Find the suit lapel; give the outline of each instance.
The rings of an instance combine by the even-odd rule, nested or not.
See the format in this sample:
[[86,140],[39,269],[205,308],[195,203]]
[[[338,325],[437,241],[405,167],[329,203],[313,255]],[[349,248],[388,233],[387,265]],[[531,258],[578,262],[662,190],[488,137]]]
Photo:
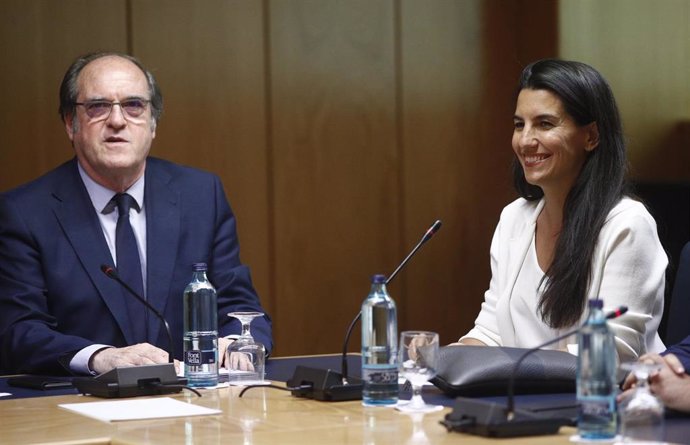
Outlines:
[[53,211],[88,276],[113,316],[126,340],[131,344],[131,330],[122,291],[119,285],[114,281],[105,276],[100,269],[101,264],[113,265],[114,263],[103,234],[98,217],[78,172],[76,159],[67,165],[63,179],[59,182],[60,186],[53,193],[55,200]]
[[[180,225],[180,210],[178,205],[179,193],[170,184],[170,176],[149,159],[147,163],[144,201],[146,209],[147,231],[147,299],[160,313],[164,313],[168,300],[174,269],[178,245]],[[157,340],[162,324],[154,317],[149,317],[149,327],[150,339]]]
[[528,252],[534,236],[536,225],[536,221],[544,205],[543,199],[536,205],[532,214],[525,218],[524,224],[516,234],[509,239],[509,248],[505,251],[510,255],[507,259],[508,266],[507,270],[511,273],[509,280],[499,303],[499,309],[497,312],[498,323],[501,327],[500,331],[503,344],[516,345],[516,336],[515,327],[510,312],[510,302],[516,282]]

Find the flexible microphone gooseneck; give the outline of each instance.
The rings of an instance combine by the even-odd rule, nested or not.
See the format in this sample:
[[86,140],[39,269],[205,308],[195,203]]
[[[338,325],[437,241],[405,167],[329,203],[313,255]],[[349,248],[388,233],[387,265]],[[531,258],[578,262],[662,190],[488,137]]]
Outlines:
[[441,228],[442,224],[441,220],[436,220],[432,225],[425,233],[417,244],[400,264],[392,273],[388,278],[385,283],[387,285],[393,280],[398,273],[416,253],[420,247],[432,238],[435,234]]
[[[583,325],[524,352],[516,361],[512,369],[507,387],[507,401],[505,409],[495,402],[458,397],[452,413],[448,415],[442,423],[450,430],[456,430],[466,433],[494,437],[509,437],[550,434],[557,432],[560,426],[569,424],[570,420],[566,418],[546,417],[537,413],[524,410],[516,410],[514,401],[515,377],[520,366],[529,355],[543,348],[566,338],[579,332]],[[628,309],[626,306],[620,306],[614,310],[606,314],[606,319],[614,319],[626,313]]]
[[134,297],[144,305],[149,310],[156,315],[159,320],[163,323],[168,339],[168,347],[169,363],[174,363],[174,345],[169,324],[162,314],[157,310],[145,299],[139,295],[126,283],[120,278],[117,272],[113,267],[103,264],[101,266],[101,270],[105,275],[119,283],[123,287]]
[[[399,272],[416,253],[422,245],[429,241],[442,226],[441,220],[436,220],[426,232],[417,244],[406,257],[391,274],[387,279],[385,283],[387,285],[394,279]],[[348,372],[347,352],[349,340],[351,336],[354,327],[361,317],[361,312],[360,310],[349,325],[345,338],[343,346],[341,369],[342,373],[342,380],[343,384],[347,384]]]

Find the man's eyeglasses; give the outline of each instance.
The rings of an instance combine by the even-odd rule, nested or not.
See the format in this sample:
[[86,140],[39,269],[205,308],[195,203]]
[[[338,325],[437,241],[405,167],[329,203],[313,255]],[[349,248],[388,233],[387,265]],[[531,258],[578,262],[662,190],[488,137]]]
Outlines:
[[74,104],[78,106],[83,106],[88,117],[95,120],[103,120],[108,118],[114,105],[119,105],[125,116],[131,118],[139,118],[145,111],[147,106],[150,102],[150,100],[140,99],[128,99],[120,102],[114,101],[96,100],[79,103]]

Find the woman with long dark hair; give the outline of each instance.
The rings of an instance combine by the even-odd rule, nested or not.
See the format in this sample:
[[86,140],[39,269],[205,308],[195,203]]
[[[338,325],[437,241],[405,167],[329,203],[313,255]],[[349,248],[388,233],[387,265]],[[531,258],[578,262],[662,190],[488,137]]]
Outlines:
[[[513,170],[515,186],[521,197],[503,209],[491,246],[492,278],[474,328],[460,339],[460,343],[525,347],[533,347],[584,321],[587,299],[602,298],[606,307],[629,306],[628,314],[610,323],[616,337],[617,351],[621,360],[630,360],[648,351],[659,352],[665,348],[657,333],[662,313],[667,257],[659,241],[655,222],[643,204],[630,197],[626,190],[627,158],[619,113],[610,87],[600,73],[584,63],[547,59],[530,64],[524,69],[519,82],[512,145],[515,155]],[[572,337],[554,347],[563,349],[575,341]]]

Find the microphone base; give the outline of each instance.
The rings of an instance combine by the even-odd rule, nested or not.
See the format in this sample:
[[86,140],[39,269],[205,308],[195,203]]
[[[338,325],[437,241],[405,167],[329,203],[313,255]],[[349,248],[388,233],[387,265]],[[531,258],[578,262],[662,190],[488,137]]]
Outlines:
[[292,376],[287,382],[287,386],[294,388],[310,384],[311,388],[296,389],[291,391],[293,396],[314,399],[314,400],[331,402],[336,401],[343,401],[360,400],[362,397],[362,390],[363,386],[360,379],[350,378],[350,382],[345,385],[342,382],[342,374],[338,372],[328,369],[327,370],[302,366],[297,366]]
[[506,407],[500,404],[470,398],[458,397],[452,412],[446,415],[441,422],[448,430],[488,437],[512,437],[546,435],[557,434],[561,426],[573,425],[572,419],[565,417],[557,417],[538,414],[530,411],[515,409],[512,420],[508,420]]
[[173,363],[168,364],[122,367],[115,368],[95,377],[76,377],[71,381],[81,394],[90,394],[98,397],[111,398],[119,398],[154,395],[168,394],[180,392],[187,383],[186,378],[178,378]]

